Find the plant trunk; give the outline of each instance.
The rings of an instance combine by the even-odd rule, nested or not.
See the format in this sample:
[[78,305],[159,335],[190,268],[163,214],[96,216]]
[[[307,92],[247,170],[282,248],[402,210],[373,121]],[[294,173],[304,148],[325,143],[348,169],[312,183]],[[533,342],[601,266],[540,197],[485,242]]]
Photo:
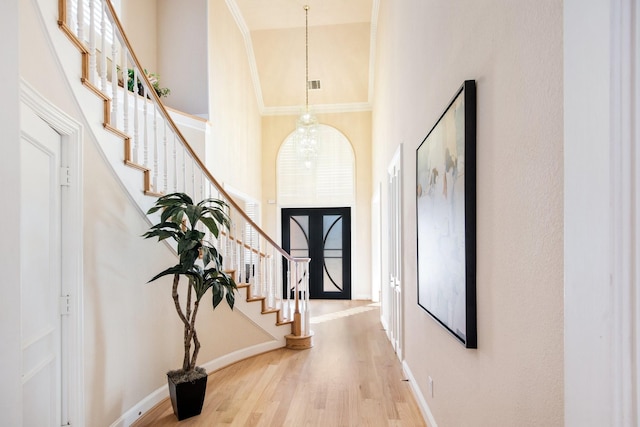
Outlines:
[[[181,308],[179,300],[178,287],[180,277],[179,274],[175,274],[173,283],[172,292],[172,296],[174,301],[174,305],[178,314],[184,325],[184,347],[183,370],[188,372],[190,364],[190,348],[191,338],[189,337],[190,333],[191,324],[190,320],[186,317]],[[190,305],[190,301],[187,301],[187,307],[191,306]]]
[[190,371],[191,370],[195,369],[197,357],[199,352],[200,346],[200,342],[199,342],[195,328],[195,320],[199,305],[199,300],[196,300],[194,304],[194,309],[191,318],[191,322],[190,326],[191,332],[191,336],[190,341],[193,340],[194,346],[194,350],[189,367]]

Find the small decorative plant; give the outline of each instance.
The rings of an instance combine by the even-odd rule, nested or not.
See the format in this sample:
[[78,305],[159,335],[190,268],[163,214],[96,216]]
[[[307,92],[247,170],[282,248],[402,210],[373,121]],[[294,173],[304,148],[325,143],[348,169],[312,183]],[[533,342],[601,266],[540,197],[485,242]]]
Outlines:
[[[200,347],[195,322],[201,300],[209,288],[212,290],[212,305],[214,310],[225,299],[230,308],[233,309],[237,287],[232,277],[222,271],[223,259],[212,243],[206,240],[205,227],[216,239],[223,228],[229,228],[230,220],[225,210],[226,203],[217,199],[209,198],[195,204],[189,196],[183,193],[173,193],[158,198],[153,207],[148,210],[148,215],[161,211],[160,222],[152,226],[142,237],[147,238],[157,237],[159,241],[172,238],[177,244],[179,263],[155,275],[149,282],[164,276],[173,276],[172,296],[177,313],[184,326],[184,355],[182,368],[167,374],[176,383],[190,381],[206,375],[204,369],[196,367],[196,361]],[[184,306],[181,305],[178,292],[180,280],[183,276],[187,279],[186,298]]]
[[[156,93],[160,98],[168,96],[171,92],[170,88],[160,87],[160,76],[155,73],[150,73],[144,68],[144,72]],[[144,90],[141,78],[138,78],[136,83],[134,83],[134,69],[128,67],[127,72],[127,89],[130,91],[142,96],[144,94]],[[119,83],[122,87],[124,85],[120,67],[118,66]]]

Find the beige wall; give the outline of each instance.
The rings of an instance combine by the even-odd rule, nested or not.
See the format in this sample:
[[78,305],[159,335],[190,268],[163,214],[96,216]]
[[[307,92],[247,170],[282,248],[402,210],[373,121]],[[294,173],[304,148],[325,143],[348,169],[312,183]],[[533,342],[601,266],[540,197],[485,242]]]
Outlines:
[[[501,0],[450,3],[417,0],[404,2],[381,0],[373,120],[374,184],[386,181],[386,167],[398,144],[404,142],[403,183],[404,234],[405,360],[439,426],[558,426],[563,424],[563,216],[562,0],[516,2]],[[466,350],[416,304],[415,150],[465,79],[477,80],[477,278],[478,350]],[[434,379],[434,397],[428,393],[428,376]],[[388,199],[383,185],[383,203]]]
[[[371,185],[371,112],[366,112],[317,114],[320,123],[335,127],[347,137],[352,145],[355,157],[356,187],[356,203],[352,218],[352,298],[357,299],[371,299],[371,272],[370,251],[371,239],[370,232],[371,216],[370,203],[372,194]],[[268,200],[277,200],[276,171],[276,160],[281,145],[291,132],[295,130],[296,116],[266,116],[262,118],[263,133],[262,162],[263,223],[268,233],[280,240],[278,224],[280,217],[277,204],[268,204]]]
[[131,44],[136,55],[142,66],[152,73],[158,73],[157,38],[157,4],[156,0],[123,0],[121,6],[121,14],[120,18],[128,39]]
[[208,142],[206,162],[209,169],[222,183],[230,185],[236,190],[257,200],[261,200],[261,121],[247,56],[244,40],[224,0],[209,0],[208,6],[209,30],[209,107],[212,130],[212,140]]

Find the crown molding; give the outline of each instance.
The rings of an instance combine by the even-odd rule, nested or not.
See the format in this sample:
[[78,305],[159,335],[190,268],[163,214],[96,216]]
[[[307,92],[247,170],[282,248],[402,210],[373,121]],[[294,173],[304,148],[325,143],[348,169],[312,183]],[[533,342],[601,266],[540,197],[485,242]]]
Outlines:
[[258,105],[258,108],[261,114],[265,108],[260,81],[251,38],[250,32],[235,0],[225,0],[228,8],[234,19],[241,33],[244,40],[247,53],[247,57],[256,97],[256,101]]
[[370,47],[368,85],[368,102],[373,103],[374,86],[376,55],[376,48],[377,30],[379,15],[380,0],[373,0],[370,27]]
[[[250,32],[235,0],[225,0],[228,8],[233,17],[244,40],[247,54],[247,57],[259,112],[263,116],[286,115],[299,115],[304,108],[300,106],[266,107],[264,103],[257,65],[253,48]],[[376,46],[377,26],[379,12],[380,0],[373,0],[371,18],[369,72],[369,76],[367,102],[361,103],[332,104],[322,105],[314,105],[312,109],[316,113],[333,113],[372,111]]]

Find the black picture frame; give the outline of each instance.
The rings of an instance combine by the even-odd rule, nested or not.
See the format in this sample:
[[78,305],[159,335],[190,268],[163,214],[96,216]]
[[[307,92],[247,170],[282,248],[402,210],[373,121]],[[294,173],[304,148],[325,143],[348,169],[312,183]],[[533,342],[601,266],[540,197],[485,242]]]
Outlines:
[[477,348],[476,265],[476,86],[474,80],[466,80],[456,93],[440,117],[416,150],[416,194],[418,305],[462,343],[467,348]]

